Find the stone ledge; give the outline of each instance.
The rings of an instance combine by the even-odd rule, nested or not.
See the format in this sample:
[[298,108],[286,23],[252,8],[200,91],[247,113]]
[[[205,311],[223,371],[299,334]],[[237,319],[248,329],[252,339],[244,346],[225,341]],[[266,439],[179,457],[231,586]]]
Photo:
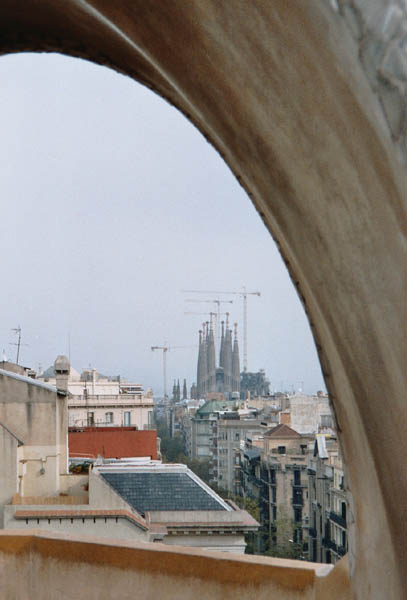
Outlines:
[[[241,556],[192,548],[168,546],[159,543],[125,542],[116,540],[108,541],[95,537],[77,536],[32,530],[22,532],[9,530],[0,532],[0,552],[4,555],[13,555],[17,561],[26,561],[25,568],[31,569],[31,558],[37,556],[41,562],[41,573],[44,568],[55,569],[62,563],[69,569],[69,564],[80,564],[82,570],[87,568],[102,567],[104,575],[109,575],[110,570],[121,569],[144,577],[161,575],[179,580],[194,579],[222,586],[236,586],[242,590],[249,588],[261,590],[271,585],[282,591],[278,598],[292,598],[292,592],[304,592],[299,597],[324,597],[330,588],[332,581],[340,581],[341,595],[336,597],[347,598],[349,591],[349,579],[346,565],[339,568],[315,563],[247,555]],[[283,594],[284,589],[288,595]]]

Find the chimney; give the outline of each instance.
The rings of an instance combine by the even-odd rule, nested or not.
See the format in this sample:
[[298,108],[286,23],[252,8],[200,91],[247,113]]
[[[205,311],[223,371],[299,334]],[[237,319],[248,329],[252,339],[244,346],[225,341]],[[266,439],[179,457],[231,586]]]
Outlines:
[[70,370],[70,363],[68,358],[63,355],[58,355],[54,363],[54,369],[56,381],[56,387],[58,391],[67,394],[68,392],[68,386]]

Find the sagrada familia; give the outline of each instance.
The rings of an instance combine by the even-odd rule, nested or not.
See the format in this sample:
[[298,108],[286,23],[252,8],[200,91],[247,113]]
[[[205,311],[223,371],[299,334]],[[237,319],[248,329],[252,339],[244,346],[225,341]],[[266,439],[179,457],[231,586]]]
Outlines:
[[227,314],[226,324],[222,320],[221,327],[222,325],[219,355],[219,367],[216,367],[216,358],[215,341],[212,321],[203,323],[203,329],[199,331],[199,348],[197,370],[197,387],[196,394],[198,398],[205,398],[211,393],[223,393],[226,398],[231,398],[234,392],[240,394],[240,366],[239,349],[237,335],[237,323],[234,324],[234,339],[232,344],[232,331],[229,327],[229,319]]

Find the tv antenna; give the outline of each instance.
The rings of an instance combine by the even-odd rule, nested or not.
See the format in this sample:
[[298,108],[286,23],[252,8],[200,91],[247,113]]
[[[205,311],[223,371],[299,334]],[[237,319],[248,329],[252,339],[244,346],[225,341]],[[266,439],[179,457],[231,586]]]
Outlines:
[[12,332],[18,335],[17,342],[10,343],[10,345],[11,345],[17,346],[17,348],[16,364],[19,364],[20,347],[23,346],[28,346],[28,344],[24,344],[21,342],[22,332],[20,324],[17,328],[12,328]]

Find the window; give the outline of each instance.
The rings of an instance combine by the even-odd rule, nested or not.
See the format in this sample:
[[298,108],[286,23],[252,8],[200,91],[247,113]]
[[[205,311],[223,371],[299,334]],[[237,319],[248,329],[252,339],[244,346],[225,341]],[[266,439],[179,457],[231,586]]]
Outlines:
[[88,412],[87,415],[87,425],[89,426],[93,426],[95,423],[95,413],[93,412]]
[[299,469],[295,469],[297,470],[294,470],[294,485],[298,485],[297,486],[301,485],[301,472]]
[[131,424],[131,413],[130,411],[126,411],[125,413],[124,411],[124,425],[126,426],[130,426]]
[[279,446],[278,449],[278,454],[285,454],[286,452],[286,447],[284,446]]
[[321,415],[321,426],[323,427],[332,428],[333,424],[332,423],[332,419],[331,415]]
[[108,412],[106,413],[105,414],[105,423],[108,424],[112,424],[113,422],[113,412]]
[[276,500],[276,489],[274,486],[272,489],[272,502],[274,502],[275,504]]
[[239,432],[235,432],[235,441],[240,441],[240,434]]
[[295,528],[293,532],[293,539],[294,543],[301,543],[302,541],[302,529],[300,528]]
[[273,506],[272,511],[272,517],[274,521],[277,519],[277,507],[275,506]]
[[298,508],[294,509],[294,521],[297,523],[302,522],[302,509],[296,509]]
[[276,484],[276,473],[274,469],[272,470],[270,470],[270,483],[272,484]]
[[148,413],[148,425],[151,426],[153,425],[153,413],[154,412],[150,411]]

